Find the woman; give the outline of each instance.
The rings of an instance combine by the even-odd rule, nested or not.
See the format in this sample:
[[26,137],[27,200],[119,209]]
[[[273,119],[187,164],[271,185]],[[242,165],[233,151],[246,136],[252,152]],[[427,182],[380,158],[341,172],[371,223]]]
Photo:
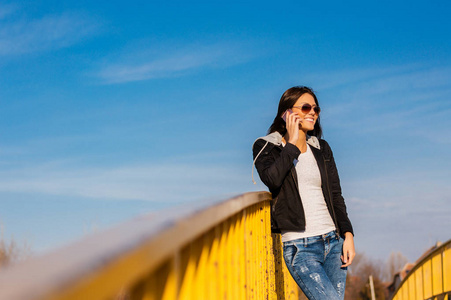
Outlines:
[[282,234],[284,260],[292,276],[309,299],[344,299],[344,294],[347,268],[353,261],[355,254],[352,225],[348,217],[332,152],[327,142],[321,139],[322,133],[319,116],[320,108],[314,92],[308,87],[299,86],[288,89],[281,97],[277,114],[270,128],[267,136],[257,139],[253,147],[254,162],[262,181],[269,189],[272,194],[273,200],[271,212],[272,230]]

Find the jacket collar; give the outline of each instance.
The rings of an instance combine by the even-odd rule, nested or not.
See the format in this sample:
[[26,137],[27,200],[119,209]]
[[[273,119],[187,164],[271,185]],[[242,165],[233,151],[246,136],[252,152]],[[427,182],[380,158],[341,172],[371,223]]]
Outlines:
[[[271,143],[279,147],[282,147],[282,135],[278,132],[274,132],[272,133],[271,133],[266,136],[258,138],[256,141],[261,139],[266,141],[265,145],[263,147],[254,159],[252,169],[252,180],[255,185],[256,183],[253,175],[254,171],[254,166],[256,161],[259,156],[269,143]],[[307,144],[318,150],[320,150],[320,144],[318,139],[314,136],[307,136]],[[255,146],[255,141],[254,144]]]
[[[273,144],[277,146],[281,146],[282,144],[282,136],[278,131],[271,133],[266,136],[258,138],[257,140],[262,139]],[[306,141],[309,145],[318,149],[320,149],[320,145],[319,141],[315,136],[311,136],[307,135],[307,139]]]

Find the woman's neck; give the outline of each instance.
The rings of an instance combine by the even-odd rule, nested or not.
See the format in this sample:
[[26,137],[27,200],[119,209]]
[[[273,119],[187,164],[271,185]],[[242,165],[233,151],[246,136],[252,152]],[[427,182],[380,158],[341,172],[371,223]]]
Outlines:
[[[299,135],[298,139],[296,143],[296,145],[301,152],[302,153],[306,152],[307,150],[307,142],[306,144],[307,135],[305,131],[299,130]],[[284,142],[287,143],[287,136],[286,134],[283,138]]]

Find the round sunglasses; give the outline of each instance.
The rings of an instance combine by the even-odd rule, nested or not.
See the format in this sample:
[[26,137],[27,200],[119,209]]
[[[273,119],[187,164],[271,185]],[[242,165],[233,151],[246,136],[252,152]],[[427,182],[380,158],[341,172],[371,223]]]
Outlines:
[[321,110],[319,106],[313,106],[307,103],[306,103],[301,106],[293,106],[293,108],[297,108],[301,110],[302,113],[307,114],[310,112],[313,107],[314,112],[318,115],[320,114]]

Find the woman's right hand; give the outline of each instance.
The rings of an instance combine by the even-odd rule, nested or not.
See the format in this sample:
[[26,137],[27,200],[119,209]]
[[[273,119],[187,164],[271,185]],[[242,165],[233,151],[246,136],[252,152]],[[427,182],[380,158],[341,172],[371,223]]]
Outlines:
[[288,112],[287,113],[288,115],[286,119],[286,126],[288,137],[288,142],[294,145],[296,145],[297,142],[299,137],[299,130],[300,118],[298,114],[293,112],[292,113]]

